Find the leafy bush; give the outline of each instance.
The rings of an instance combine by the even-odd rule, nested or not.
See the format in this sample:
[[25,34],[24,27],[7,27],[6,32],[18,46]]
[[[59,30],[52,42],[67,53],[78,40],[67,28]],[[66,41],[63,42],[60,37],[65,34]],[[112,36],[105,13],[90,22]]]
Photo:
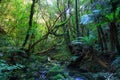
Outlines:
[[[24,68],[24,66],[20,64],[12,65],[8,65],[5,61],[1,60],[0,61],[0,80],[8,80],[9,77],[14,70],[19,70],[23,68]],[[13,75],[12,74],[12,76],[13,76]]]

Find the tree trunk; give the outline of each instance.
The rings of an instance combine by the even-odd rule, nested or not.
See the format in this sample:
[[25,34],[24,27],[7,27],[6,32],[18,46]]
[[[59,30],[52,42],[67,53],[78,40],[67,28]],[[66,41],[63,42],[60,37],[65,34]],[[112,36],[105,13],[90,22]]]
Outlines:
[[98,41],[102,51],[104,50],[102,39],[101,33],[99,27],[97,28],[98,34]]
[[78,13],[78,0],[75,0],[75,13],[76,25],[77,37],[80,37],[80,32],[79,29],[80,31],[79,26]]
[[99,27],[98,28],[98,32],[99,40],[101,47],[102,51],[106,50],[105,51],[108,49],[107,48],[107,41],[105,36],[105,32],[104,34],[103,30],[101,26]]
[[[63,27],[64,33],[64,39],[66,43],[68,49],[70,42],[70,37],[68,27],[68,25],[64,25]],[[66,12],[64,14],[64,19],[63,20],[65,21],[67,19]],[[70,6],[70,1],[68,0],[68,6],[67,6],[69,10]],[[66,7],[64,4],[64,9],[65,11]]]
[[35,0],[31,0],[33,1],[31,7],[30,16],[29,23],[29,27],[27,31],[25,39],[22,45],[22,47],[25,47],[26,43],[27,45],[28,40],[31,35],[30,36],[30,32],[32,25],[33,16],[34,12]]
[[119,53],[120,55],[120,48],[118,36],[118,30],[115,22],[110,22],[110,27],[109,25],[110,29],[110,37],[111,49],[113,51],[115,51],[116,48]]

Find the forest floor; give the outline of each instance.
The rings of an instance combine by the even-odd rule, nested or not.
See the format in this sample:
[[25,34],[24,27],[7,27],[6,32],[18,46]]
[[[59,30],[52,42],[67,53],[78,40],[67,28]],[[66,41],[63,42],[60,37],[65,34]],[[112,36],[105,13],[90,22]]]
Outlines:
[[[66,52],[63,50],[61,50],[57,52],[54,50],[47,53],[41,54],[35,54],[31,55],[29,59],[28,58],[24,58],[19,56],[17,57],[16,55],[15,59],[16,65],[19,65],[19,66],[20,67],[15,67],[15,66],[8,63],[12,63],[8,60],[9,58],[10,57],[2,58],[1,57],[0,65],[1,69],[0,70],[3,74],[4,76],[8,75],[9,79],[10,80],[44,80],[120,80],[120,58],[119,56],[111,62],[111,65],[115,67],[114,71],[110,71],[105,69],[92,60],[93,63],[91,64],[94,64],[91,69],[93,70],[88,70],[88,66],[90,65],[88,60],[84,60],[83,63],[79,64],[72,65],[72,67],[68,67],[69,64],[73,61],[75,57],[67,52]],[[0,79],[2,80],[6,80],[8,79],[3,79],[0,75]],[[1,52],[0,54],[2,56],[3,56]],[[77,68],[76,65],[79,65]],[[22,64],[20,65],[18,64]],[[7,66],[7,70],[6,68]],[[21,66],[22,68],[20,68]],[[22,66],[23,64],[23,67]]]
[[[64,63],[63,63],[60,61],[54,60],[50,60],[48,57],[48,62],[43,63],[44,69],[43,68],[40,72],[39,70],[39,74],[36,80],[120,80],[119,74],[119,67],[115,72],[105,71],[104,69],[98,72],[92,72],[88,71],[86,72],[78,68],[77,69],[73,67],[72,69],[67,68],[67,67],[69,63],[69,60],[67,63],[67,61]],[[117,70],[118,72],[116,72]]]
[[[113,64],[116,68],[116,70],[112,72],[113,71],[105,70],[104,68],[98,67],[100,66],[94,67],[93,69],[94,71],[94,68],[99,71],[93,72],[84,70],[79,67],[76,68],[75,65],[71,68],[68,68],[68,66],[71,62],[71,60],[68,60],[73,57],[70,57],[70,54],[68,59],[67,57],[66,60],[62,60],[60,59],[64,59],[66,58],[63,57],[67,55],[59,53],[58,54],[54,54],[49,56],[42,55],[39,55],[43,58],[42,56],[44,56],[44,59],[46,60],[41,59],[44,61],[41,62],[43,67],[44,68],[39,71],[39,76],[35,79],[38,80],[120,80],[120,71],[119,73],[120,69],[119,65],[120,61],[119,62],[120,57],[119,57],[113,61]],[[86,63],[88,62],[83,62],[85,63],[81,65],[84,65],[80,67],[83,67],[88,66],[90,65]],[[96,64],[94,63],[95,66],[99,64]]]

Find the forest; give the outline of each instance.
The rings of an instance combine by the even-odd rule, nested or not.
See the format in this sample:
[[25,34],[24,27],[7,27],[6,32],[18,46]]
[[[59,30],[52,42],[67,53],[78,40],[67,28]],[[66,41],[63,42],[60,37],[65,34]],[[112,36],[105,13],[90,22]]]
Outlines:
[[120,0],[0,0],[0,80],[120,80],[120,22]]

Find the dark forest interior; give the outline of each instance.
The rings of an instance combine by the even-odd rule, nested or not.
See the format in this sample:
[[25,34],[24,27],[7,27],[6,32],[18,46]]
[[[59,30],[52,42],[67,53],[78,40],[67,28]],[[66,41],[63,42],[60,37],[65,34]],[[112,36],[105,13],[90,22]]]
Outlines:
[[120,0],[0,0],[0,80],[120,80],[120,22]]

